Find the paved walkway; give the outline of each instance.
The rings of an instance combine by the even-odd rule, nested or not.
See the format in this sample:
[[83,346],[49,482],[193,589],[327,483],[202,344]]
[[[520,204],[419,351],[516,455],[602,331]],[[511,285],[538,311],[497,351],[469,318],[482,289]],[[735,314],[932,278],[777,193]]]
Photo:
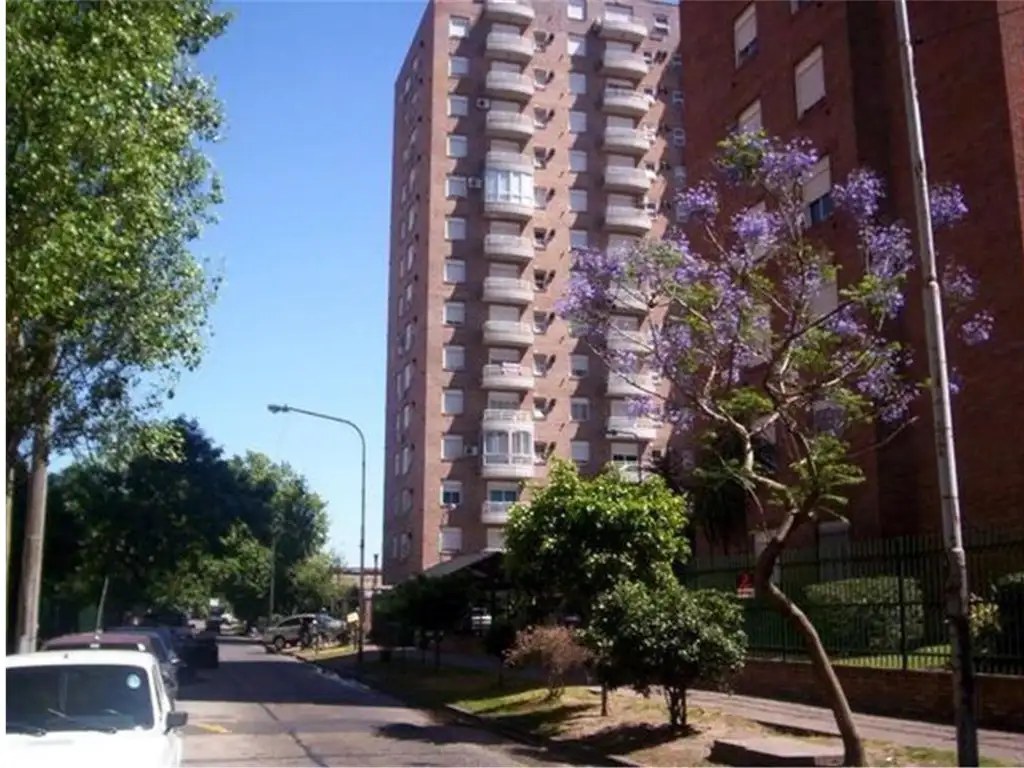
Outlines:
[[[828,735],[838,735],[831,711],[825,708],[754,697],[704,691],[690,691],[688,701],[695,706],[710,708],[768,725],[800,729]],[[955,732],[954,727],[931,723],[861,714],[856,714],[855,719],[862,738],[877,741],[885,741],[909,747],[956,751]],[[1024,765],[1024,734],[984,729],[978,732],[982,756],[1016,765]],[[498,660],[486,656],[441,653],[441,661],[444,666],[497,671]],[[433,652],[427,652],[428,664],[433,662]],[[526,674],[539,674],[534,670],[520,670]],[[419,655],[418,651],[410,650],[406,653]]]

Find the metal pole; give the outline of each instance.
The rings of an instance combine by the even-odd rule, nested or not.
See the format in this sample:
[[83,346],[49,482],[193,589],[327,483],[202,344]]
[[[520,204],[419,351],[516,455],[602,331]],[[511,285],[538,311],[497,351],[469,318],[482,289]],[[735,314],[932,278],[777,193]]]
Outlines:
[[913,55],[907,0],[896,0],[895,6],[912,172],[923,283],[923,293],[933,408],[934,430],[944,538],[948,561],[946,592],[946,610],[950,633],[958,764],[962,766],[979,766],[979,757],[975,711],[975,686],[969,622],[969,597],[965,551],[963,545],[947,362],[940,288],[937,271],[931,217],[927,170]]
[[22,571],[19,592],[16,630],[19,653],[31,653],[37,649],[42,583],[47,495],[49,439],[49,424],[43,424],[37,428],[34,436],[29,481],[22,562]]
[[365,569],[366,519],[367,449],[365,434],[355,422],[339,417],[284,405],[271,404],[267,406],[271,413],[287,413],[292,412],[345,425],[354,430],[359,437],[361,449],[361,488],[359,561],[359,625],[357,633],[357,664],[362,665],[364,656],[365,614]]

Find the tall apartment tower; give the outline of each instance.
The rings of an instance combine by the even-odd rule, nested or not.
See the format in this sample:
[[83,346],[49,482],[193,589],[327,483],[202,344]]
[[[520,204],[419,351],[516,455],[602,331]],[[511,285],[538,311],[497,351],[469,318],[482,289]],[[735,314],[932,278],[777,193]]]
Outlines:
[[[664,445],[669,429],[660,423],[629,416],[626,399],[636,391],[606,370],[555,316],[556,303],[567,287],[573,247],[606,247],[664,232],[669,197],[683,177],[682,105],[676,3],[642,2],[487,0],[483,2],[430,1],[396,82],[390,275],[385,503],[383,540],[385,581],[392,583],[456,556],[502,548],[508,511],[529,483],[543,482],[550,456],[571,457],[588,473],[612,461],[635,470]],[[624,300],[618,320],[622,345],[636,344],[645,322],[644,308]]]
[[[963,518],[966,527],[1021,526],[1024,494],[1024,410],[1020,406],[1024,380],[1024,2],[985,0],[911,3],[909,10],[930,182],[960,184],[971,213],[955,230],[937,233],[938,248],[979,277],[978,305],[990,310],[995,320],[993,337],[985,344],[969,348],[948,334],[949,356],[964,385],[953,401]],[[851,227],[831,214],[831,186],[859,167],[872,168],[884,178],[888,191],[884,214],[914,226],[915,211],[894,5],[890,0],[776,2],[738,0],[717,2],[684,2],[680,4],[682,84],[686,97],[686,163],[693,179],[708,173],[717,142],[733,128],[763,129],[772,136],[809,138],[824,157],[804,190],[811,224],[848,270],[860,269]],[[842,548],[845,536],[901,535],[939,531],[941,522],[930,403],[927,395],[916,402],[918,421],[881,449],[862,458],[868,481],[851,496],[850,529],[832,522],[817,533]],[[917,377],[927,377],[925,334],[919,276],[909,286],[904,314],[893,332],[914,351]]]

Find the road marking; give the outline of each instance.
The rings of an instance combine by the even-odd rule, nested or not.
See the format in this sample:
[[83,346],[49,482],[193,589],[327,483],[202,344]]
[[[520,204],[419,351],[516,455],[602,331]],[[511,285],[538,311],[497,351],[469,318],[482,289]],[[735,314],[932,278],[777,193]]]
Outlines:
[[225,734],[230,732],[228,729],[220,725],[212,723],[195,723],[194,725],[200,729],[210,733]]

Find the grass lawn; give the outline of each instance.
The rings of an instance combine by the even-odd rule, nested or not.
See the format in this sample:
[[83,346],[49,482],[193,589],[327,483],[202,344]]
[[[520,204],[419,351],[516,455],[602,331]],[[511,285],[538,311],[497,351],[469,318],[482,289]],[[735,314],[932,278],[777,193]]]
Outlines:
[[[658,695],[647,700],[625,691],[610,694],[609,717],[600,717],[600,694],[596,688],[570,686],[558,700],[551,700],[542,686],[509,672],[500,686],[496,674],[452,668],[436,669],[414,658],[385,664],[369,662],[363,679],[378,690],[392,693],[410,703],[426,707],[453,705],[503,724],[565,744],[586,745],[608,755],[626,757],[648,766],[708,765],[707,757],[713,742],[717,738],[779,733],[769,727],[711,709],[689,708],[689,727],[680,733],[669,730],[665,705]],[[957,764],[954,753],[943,750],[914,749],[891,744],[867,742],[870,765],[901,766],[945,766]],[[802,739],[810,742],[837,743],[835,739],[825,737]],[[1000,766],[1000,762],[983,760],[981,765]]]
[[285,653],[292,655],[307,661],[323,661],[341,658],[351,655],[355,653],[355,647],[352,645],[332,645],[323,647],[319,651],[295,649],[288,649]]
[[[950,659],[950,647],[947,643],[933,646],[922,647],[908,653],[907,663],[908,669],[920,670],[925,669],[946,669]],[[833,664],[843,666],[854,666],[893,669],[902,669],[902,656],[898,654],[879,654],[844,658],[833,658]]]

